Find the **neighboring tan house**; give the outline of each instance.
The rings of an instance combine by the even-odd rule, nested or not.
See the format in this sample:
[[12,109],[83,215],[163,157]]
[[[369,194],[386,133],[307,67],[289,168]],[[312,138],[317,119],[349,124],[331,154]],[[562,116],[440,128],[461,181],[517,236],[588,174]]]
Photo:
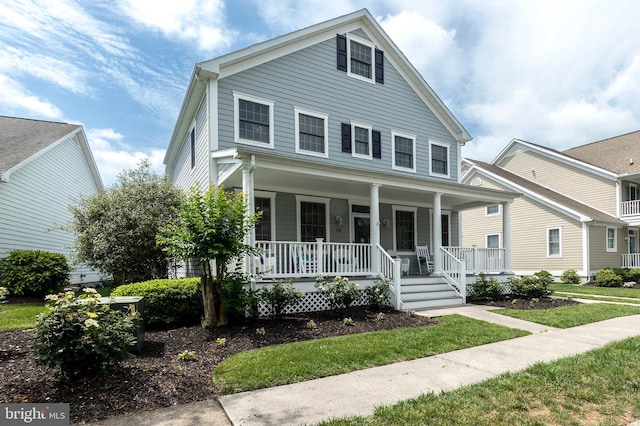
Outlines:
[[[82,126],[73,124],[0,116],[0,259],[13,250],[38,250],[60,253],[69,256],[75,235],[58,228],[73,219],[68,207],[79,195],[91,195],[103,190],[103,185]],[[71,283],[78,284],[100,281],[100,276],[96,271],[76,265],[71,275]]]
[[[198,184],[202,190],[217,185],[249,194],[250,208],[262,211],[262,220],[248,242],[264,250],[263,255],[244,261],[246,272],[261,272],[259,284],[273,278],[293,278],[304,291],[313,292],[313,278],[320,274],[356,277],[361,284],[386,275],[393,280],[393,305],[404,309],[463,302],[468,270],[445,248],[460,245],[459,212],[467,207],[510,202],[518,194],[462,185],[460,179],[461,146],[472,138],[389,38],[368,11],[364,9],[195,65],[165,158],[166,170],[172,182],[184,190]],[[435,265],[431,276],[414,277],[419,270],[417,246],[428,246]],[[397,261],[390,253],[404,259]]]
[[[463,183],[486,188],[505,189],[522,193],[522,197],[514,201],[510,213],[510,223],[512,246],[512,269],[518,275],[530,274],[544,268],[558,277],[566,269],[574,269],[585,279],[592,279],[598,270],[610,267],[640,267],[640,203],[638,193],[640,180],[640,143],[639,131],[576,147],[562,152],[515,138],[490,164],[470,159],[463,159]],[[481,247],[501,247],[501,234],[502,212],[499,206],[488,206],[484,208],[466,211],[463,216],[463,244]]]

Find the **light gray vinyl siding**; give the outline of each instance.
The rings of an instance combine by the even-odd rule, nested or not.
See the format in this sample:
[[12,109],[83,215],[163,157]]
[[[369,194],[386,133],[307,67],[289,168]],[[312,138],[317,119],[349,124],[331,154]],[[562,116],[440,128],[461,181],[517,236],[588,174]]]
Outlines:
[[297,236],[296,199],[294,194],[286,193],[278,193],[276,196],[276,210],[277,214],[276,219],[276,239],[282,241],[297,241]]
[[183,142],[173,168],[172,181],[177,187],[185,191],[198,184],[201,190],[205,191],[209,184],[209,133],[209,129],[207,117],[207,105],[206,96],[202,99],[197,112],[194,123],[195,127],[195,146],[196,150],[195,163],[193,169],[191,166],[191,131],[188,132]]
[[[15,170],[12,174],[9,182],[0,183],[0,250],[0,258],[5,257],[10,250],[39,250],[65,254],[70,261],[71,248],[74,243],[74,235],[70,232],[58,228],[72,220],[72,215],[68,208],[81,195],[90,196],[98,191],[78,141],[74,137],[60,143],[45,153]],[[79,266],[74,269],[71,277],[73,283],[99,281],[100,277],[98,273],[85,267]]]
[[[330,203],[330,215],[329,219],[330,225],[330,242],[339,242],[346,243],[350,242],[350,228],[351,224],[350,217],[350,207],[347,199],[332,199]],[[336,216],[341,216],[343,220],[343,224],[341,225],[337,224],[335,220]]]
[[[458,156],[457,142],[385,57],[385,84],[374,84],[356,79],[336,69],[336,46],[335,37],[318,44],[219,80],[218,85],[219,130],[218,139],[220,150],[234,146],[234,91],[266,99],[275,102],[274,113],[275,152],[305,158],[304,154],[295,154],[295,125],[294,106],[328,115],[329,158],[314,157],[314,161],[347,167],[378,170],[396,174],[417,176],[432,179],[443,179],[429,176],[429,140],[449,145],[449,158],[450,180],[458,182]],[[382,159],[368,159],[355,158],[349,153],[343,153],[341,149],[341,123],[353,122],[368,125],[381,132],[382,148]],[[416,136],[416,157],[417,169],[416,174],[392,170],[392,131]],[[273,150],[264,148],[267,153]]]

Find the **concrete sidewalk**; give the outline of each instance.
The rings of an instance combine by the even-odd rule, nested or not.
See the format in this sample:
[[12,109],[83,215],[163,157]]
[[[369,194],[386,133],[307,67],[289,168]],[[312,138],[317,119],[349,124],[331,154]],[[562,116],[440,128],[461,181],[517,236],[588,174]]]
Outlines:
[[423,358],[300,383],[224,396],[218,401],[205,401],[110,419],[96,424],[107,426],[121,426],[135,424],[139,426],[164,425],[288,425],[311,424],[337,417],[372,414],[376,406],[396,403],[402,400],[416,397],[423,393],[446,391],[485,380],[506,372],[519,371],[537,362],[545,362],[599,348],[613,341],[640,335],[640,315],[618,318],[568,329],[555,329],[493,313],[494,307],[470,305],[423,311],[416,314],[434,317],[452,314],[458,314],[489,322],[526,330],[534,334],[523,337]]

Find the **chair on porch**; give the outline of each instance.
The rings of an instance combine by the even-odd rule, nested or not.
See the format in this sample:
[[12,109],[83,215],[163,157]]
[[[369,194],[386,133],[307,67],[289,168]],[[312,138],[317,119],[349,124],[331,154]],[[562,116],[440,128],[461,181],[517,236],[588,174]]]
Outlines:
[[416,255],[417,257],[419,270],[421,275],[423,273],[423,269],[428,273],[432,273],[434,270],[434,263],[430,258],[428,246],[416,246]]
[[401,271],[402,275],[409,275],[410,271],[410,259],[408,258],[403,258],[397,255],[397,253],[393,250],[389,250],[388,253],[392,258],[401,260]]

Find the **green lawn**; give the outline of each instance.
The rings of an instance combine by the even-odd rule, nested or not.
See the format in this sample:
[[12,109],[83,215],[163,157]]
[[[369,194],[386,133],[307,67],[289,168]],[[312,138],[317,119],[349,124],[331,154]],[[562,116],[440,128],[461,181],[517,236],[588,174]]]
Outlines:
[[43,304],[2,304],[0,307],[0,331],[5,331],[18,330],[32,328],[35,323],[37,315],[46,311],[47,307]]
[[214,380],[224,394],[268,387],[350,372],[370,367],[419,358],[502,340],[523,336],[531,333],[456,315],[439,318],[440,324],[430,326],[381,331],[273,346],[242,352],[234,355],[221,363],[214,372]]
[[621,297],[625,298],[640,299],[640,290],[627,288],[615,288],[566,284],[556,283],[549,285],[549,290],[553,291],[555,295],[562,295],[567,293],[592,295],[596,296],[601,295],[599,296]]
[[627,425],[640,418],[640,404],[638,397],[640,390],[640,337],[612,343],[600,349],[549,363],[537,364],[521,372],[504,374],[484,382],[440,394],[428,394],[390,406],[379,407],[372,416],[333,420],[321,424],[328,425],[463,425],[483,426],[506,425]]
[[566,306],[545,310],[531,310],[499,309],[492,312],[557,328],[567,328],[605,320],[616,317],[640,314],[640,306],[632,306],[601,303],[595,303],[593,304],[583,304],[571,306]]

